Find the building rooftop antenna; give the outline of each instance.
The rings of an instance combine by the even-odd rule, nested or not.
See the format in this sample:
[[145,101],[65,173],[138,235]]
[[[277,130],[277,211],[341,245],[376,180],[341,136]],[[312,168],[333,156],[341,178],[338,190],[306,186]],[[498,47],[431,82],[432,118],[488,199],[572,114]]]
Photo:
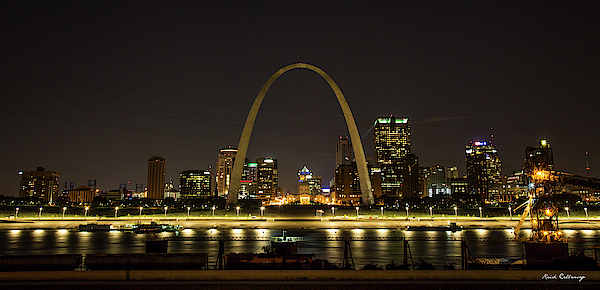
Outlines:
[[587,151],[585,152],[586,158],[587,159],[588,159],[587,161],[586,159],[586,166],[585,170],[587,171],[587,175],[589,178],[590,174],[590,171],[591,169],[589,165],[589,159],[588,155],[589,157],[589,152]]

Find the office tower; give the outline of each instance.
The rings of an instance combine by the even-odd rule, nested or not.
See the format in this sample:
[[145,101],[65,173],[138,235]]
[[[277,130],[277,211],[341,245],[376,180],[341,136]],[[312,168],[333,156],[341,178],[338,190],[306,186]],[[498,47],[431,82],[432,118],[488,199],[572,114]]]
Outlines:
[[257,181],[256,198],[260,200],[266,200],[271,199],[277,195],[278,189],[278,178],[277,159],[266,157],[257,159]]
[[[175,187],[172,179],[170,177],[169,182],[165,183],[164,194],[164,198],[172,198],[175,200],[179,200],[181,196],[181,192],[179,188]],[[136,194],[137,193],[132,194],[135,196]]]
[[335,199],[337,204],[350,206],[359,205],[361,204],[361,198],[360,183],[356,166],[356,162],[352,162],[351,165],[341,165],[336,168],[335,175]]
[[459,175],[457,166],[452,166],[454,167],[448,167],[446,168],[447,172],[446,176],[447,176],[448,180],[449,179],[459,178]]
[[410,126],[408,122],[408,118],[402,118],[398,119],[392,115],[388,118],[378,118],[375,122],[374,132],[375,144],[375,155],[377,164],[393,164],[411,152],[410,130]]
[[96,195],[96,189],[95,191],[92,187],[86,186],[80,186],[79,188],[75,189],[71,189],[67,190],[67,195],[71,203],[75,203],[77,205],[83,205],[87,204],[92,203],[94,198]]
[[351,165],[351,163],[354,159],[352,145],[351,141],[348,136],[340,136],[338,141],[336,145],[336,167],[342,165]]
[[322,180],[322,176],[314,176],[310,169],[309,170],[305,164],[303,168],[298,171],[298,194],[307,194],[311,195],[311,201],[318,195],[322,193],[321,191],[322,185],[321,186]]
[[212,197],[212,193],[213,175],[209,170],[188,170],[180,173],[180,195],[182,199],[207,199]]
[[247,157],[246,159],[242,174],[242,179],[240,185],[239,195],[239,199],[256,199],[257,169],[258,164],[255,162],[251,162]]
[[39,200],[43,203],[53,204],[57,200],[59,193],[59,178],[62,172],[46,171],[44,167],[37,167],[36,171],[19,172],[22,177],[20,184],[20,189],[19,196]]
[[469,145],[465,145],[466,164],[467,174],[467,179],[469,183],[469,198],[477,202],[484,202],[490,200],[490,193],[489,191],[490,185],[494,183],[494,180],[501,176],[501,163],[496,149],[492,142],[493,141],[471,141]]
[[160,200],[164,199],[165,173],[166,164],[166,160],[162,157],[158,156],[152,156],[148,161],[148,179],[147,183],[148,185],[148,189],[147,198],[151,200]]
[[224,148],[220,150],[218,157],[216,172],[217,196],[222,197],[227,196],[229,191],[229,187],[231,182],[231,175],[236,155],[238,150],[228,145],[228,148]]
[[447,175],[447,170],[443,165],[438,164],[435,166],[431,166],[422,168],[423,178],[423,196],[428,197],[433,197],[437,195],[450,195],[450,186]]
[[308,183],[308,179],[312,178],[312,172],[304,165],[304,167],[298,171],[298,190],[297,194],[300,195],[304,195],[308,194],[309,195],[311,194],[310,187]]
[[377,167],[381,169],[381,189],[383,195],[395,195],[402,198],[413,198],[418,197],[419,189],[419,177],[418,160],[417,156],[411,153],[410,126],[407,118],[396,118],[392,115],[388,118],[378,118],[375,122],[374,129],[375,155]]

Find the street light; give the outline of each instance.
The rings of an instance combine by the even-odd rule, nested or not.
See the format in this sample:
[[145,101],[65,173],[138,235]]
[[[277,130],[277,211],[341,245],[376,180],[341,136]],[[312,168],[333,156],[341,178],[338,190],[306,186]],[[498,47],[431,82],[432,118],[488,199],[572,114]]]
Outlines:
[[265,207],[263,205],[260,209],[261,213],[261,218],[264,214]]
[[335,219],[335,207],[331,207],[331,208],[333,219]]
[[383,219],[384,215],[384,207],[380,207],[382,219]]
[[236,219],[239,220],[239,212],[240,208],[238,205],[236,208]]
[[457,219],[457,208],[458,207],[454,206],[455,216],[456,221]]
[[41,220],[41,218],[43,207],[40,207],[39,210],[39,215],[38,220]]
[[187,209],[187,220],[189,220],[190,212],[191,207],[188,206]]
[[588,210],[586,206],[584,209],[586,216],[586,221],[589,221],[588,216]]
[[433,211],[431,210],[433,210],[432,206],[429,207],[430,215],[433,219]]
[[16,207],[15,210],[15,219],[19,218],[18,217],[18,215],[19,207]]
[[482,219],[482,208],[480,205],[479,209],[480,215],[480,219]]
[[62,220],[64,221],[65,212],[67,208],[68,207],[63,207],[62,210]]
[[84,213],[84,221],[88,220],[87,219],[87,215],[89,208],[89,206],[87,206],[83,209],[85,210]]
[[141,205],[139,208],[139,220],[141,220],[143,207]]
[[512,221],[512,209],[510,205],[509,205],[508,209],[510,218],[510,221]]
[[216,207],[214,205],[213,204],[212,209],[213,221],[215,216],[215,211]]
[[568,219],[570,220],[569,208],[567,207],[565,207],[565,209],[567,213]]
[[357,207],[359,206],[355,207],[357,216],[357,220],[359,217],[359,207]]
[[118,213],[119,207],[117,207],[119,206],[115,207],[115,218],[118,218]]
[[164,209],[164,218],[166,219],[167,212],[168,208],[168,206],[165,206]]
[[406,214],[408,220],[409,217],[409,207],[407,206],[405,208],[406,210]]

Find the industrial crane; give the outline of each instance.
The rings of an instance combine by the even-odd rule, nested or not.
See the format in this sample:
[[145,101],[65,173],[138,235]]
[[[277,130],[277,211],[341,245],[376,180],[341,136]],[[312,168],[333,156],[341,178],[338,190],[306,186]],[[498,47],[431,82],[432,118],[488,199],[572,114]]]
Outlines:
[[579,176],[564,172],[555,171],[553,161],[553,152],[549,143],[545,140],[541,140],[539,146],[527,148],[523,169],[528,182],[529,190],[529,200],[514,210],[516,210],[525,205],[526,207],[515,230],[517,236],[528,215],[531,215],[532,231],[529,243],[566,243],[566,238],[560,230],[558,223],[559,204],[557,202],[553,190],[553,185],[558,183],[578,185],[593,188],[600,189],[600,179],[587,177]]

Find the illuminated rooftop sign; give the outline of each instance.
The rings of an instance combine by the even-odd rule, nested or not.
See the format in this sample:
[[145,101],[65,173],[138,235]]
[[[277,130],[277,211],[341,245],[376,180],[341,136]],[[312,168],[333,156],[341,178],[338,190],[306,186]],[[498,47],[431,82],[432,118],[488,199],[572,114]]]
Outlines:
[[[408,118],[395,118],[394,121],[395,124],[404,124],[408,123]],[[382,124],[387,124],[391,123],[391,118],[378,118],[377,121],[378,122]]]
[[250,167],[257,167],[257,163],[248,163],[247,166]]
[[484,141],[475,141],[474,144],[476,146],[484,146],[488,145],[488,143]]

